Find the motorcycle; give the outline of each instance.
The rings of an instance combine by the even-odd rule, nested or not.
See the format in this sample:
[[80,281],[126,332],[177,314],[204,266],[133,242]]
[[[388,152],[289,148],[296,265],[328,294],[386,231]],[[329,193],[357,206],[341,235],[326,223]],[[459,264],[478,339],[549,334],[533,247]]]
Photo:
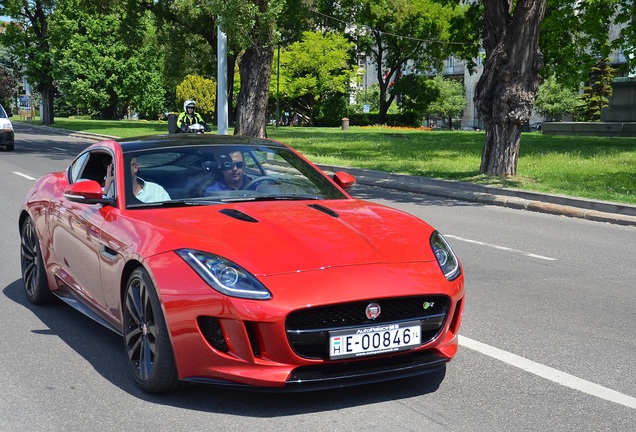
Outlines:
[[193,133],[202,134],[205,132],[209,132],[210,128],[199,123],[195,123],[193,124],[188,126],[188,133]]

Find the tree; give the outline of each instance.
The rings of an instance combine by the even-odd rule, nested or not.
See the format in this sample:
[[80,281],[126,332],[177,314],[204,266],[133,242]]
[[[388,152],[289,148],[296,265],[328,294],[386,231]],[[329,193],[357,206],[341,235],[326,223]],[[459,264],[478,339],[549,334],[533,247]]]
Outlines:
[[456,80],[446,79],[443,76],[439,75],[434,78],[433,82],[438,91],[438,97],[430,104],[428,111],[448,120],[448,126],[452,129],[452,121],[453,117],[458,117],[462,112],[466,105],[464,94],[464,88],[462,83]]
[[[349,91],[350,83],[355,74],[355,70],[349,64],[350,52],[354,45],[343,36],[332,32],[323,33],[307,31],[303,33],[303,39],[280,51],[280,83],[279,87],[282,98],[290,110],[300,113],[303,117],[308,118],[312,117],[312,110],[317,103],[323,103],[328,99],[337,95],[346,95]],[[275,94],[277,83],[272,80],[270,87],[270,94]],[[277,65],[277,57],[275,53],[274,62]]]
[[6,103],[13,99],[16,93],[18,82],[13,72],[3,65],[0,64],[0,103],[9,110],[9,105]]
[[601,110],[609,105],[609,99],[612,94],[613,69],[609,63],[609,59],[605,59],[597,64],[593,69],[588,83],[583,90],[581,112],[580,116],[584,121],[598,122],[601,118]]
[[386,115],[396,96],[390,89],[408,72],[426,71],[440,67],[441,63],[451,51],[448,43],[451,19],[460,13],[460,9],[439,3],[450,3],[447,1],[421,0],[323,0],[319,2],[325,25],[349,31],[355,39],[358,49],[371,57],[378,66],[377,75],[380,91],[380,109],[377,122],[383,124],[386,120]]
[[50,31],[54,65],[54,75],[59,88],[67,102],[85,112],[106,119],[118,119],[128,115],[131,108],[144,117],[156,118],[159,113],[166,110],[161,83],[161,69],[162,59],[155,47],[154,27],[147,14],[138,20],[135,26],[127,25],[127,13],[121,6],[111,5],[109,9],[102,10],[79,0],[66,0],[64,4],[60,4],[50,20]]
[[440,95],[440,89],[432,79],[424,75],[416,74],[410,74],[402,77],[395,85],[392,91],[399,100],[399,106],[402,111],[414,113],[421,119],[430,111],[431,106]]
[[537,110],[541,115],[552,121],[561,121],[563,117],[574,114],[580,104],[580,99],[577,93],[565,87],[559,83],[554,75],[550,75],[539,87],[535,101]]
[[483,45],[486,51],[486,60],[483,73],[476,87],[476,106],[485,123],[486,135],[480,170],[483,174],[512,176],[516,174],[522,126],[529,120],[539,82],[539,73],[543,67],[543,58],[538,49],[539,29],[544,16],[547,0],[484,0],[484,32]]
[[[555,75],[568,89],[577,90],[580,82],[588,80],[591,69],[598,60],[607,57],[613,49],[622,49],[625,54],[634,53],[636,42],[633,0],[481,0],[470,3],[469,11],[454,23],[453,40],[461,43],[455,53],[465,58],[476,58],[479,46],[478,33],[483,34],[483,46],[486,50],[486,61],[482,78],[479,83],[476,105],[486,124],[487,133],[482,155],[481,172],[493,175],[515,175],[520,139],[518,130],[531,111],[542,68],[546,65],[544,76]],[[616,35],[610,32],[610,24],[619,24],[620,30]],[[459,4],[463,0],[452,0]],[[535,42],[539,34],[539,45]]]
[[17,57],[23,59],[24,65],[24,72],[28,80],[38,92],[42,98],[42,110],[40,114],[42,124],[49,125],[54,123],[54,114],[53,109],[54,97],[57,90],[52,74],[53,70],[49,37],[49,25],[48,21],[58,2],[57,0],[5,0],[0,5],[0,15],[12,17],[12,22],[7,25],[6,30],[2,37],[3,44],[11,49]]
[[267,115],[267,107],[274,49],[278,40],[276,36],[276,23],[283,10],[284,0],[254,0],[250,1],[236,0],[210,0],[209,2],[220,17],[221,28],[226,32],[243,51],[239,61],[239,72],[241,85],[237,103],[237,108],[234,133],[238,135],[261,137],[266,137]]

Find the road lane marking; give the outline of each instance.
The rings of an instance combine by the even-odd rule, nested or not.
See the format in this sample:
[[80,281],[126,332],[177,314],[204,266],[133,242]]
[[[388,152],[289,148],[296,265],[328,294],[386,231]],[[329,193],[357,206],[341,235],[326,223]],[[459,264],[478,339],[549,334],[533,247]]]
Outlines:
[[37,179],[28,175],[18,172],[12,172],[15,174],[22,177],[26,178],[26,179],[35,181]]
[[451,238],[456,240],[475,244],[483,246],[490,247],[495,249],[517,253],[530,257],[544,260],[553,261],[558,260],[555,258],[534,254],[526,251],[518,250],[502,246],[496,245],[468,239],[452,235],[445,234],[444,237]]
[[460,335],[459,340],[460,345],[496,359],[538,376],[572,389],[577,390],[596,397],[631,408],[636,410],[636,398],[629,396],[594,383],[574,376],[525,358]]

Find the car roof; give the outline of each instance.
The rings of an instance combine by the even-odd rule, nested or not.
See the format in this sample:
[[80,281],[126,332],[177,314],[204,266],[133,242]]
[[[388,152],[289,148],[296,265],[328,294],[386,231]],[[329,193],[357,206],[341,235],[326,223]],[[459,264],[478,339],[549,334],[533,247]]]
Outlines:
[[279,142],[267,139],[232,135],[198,134],[168,134],[166,135],[157,135],[141,137],[129,138],[118,140],[123,152],[132,152],[152,149],[157,148],[184,147],[199,146],[220,145],[233,146],[231,145],[242,146],[249,145],[254,146],[287,147]]

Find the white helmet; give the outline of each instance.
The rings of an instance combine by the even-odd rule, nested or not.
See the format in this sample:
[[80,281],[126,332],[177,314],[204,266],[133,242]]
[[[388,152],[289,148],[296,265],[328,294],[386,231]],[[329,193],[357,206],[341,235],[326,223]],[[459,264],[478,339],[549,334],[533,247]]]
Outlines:
[[184,112],[188,111],[187,110],[187,107],[191,106],[192,107],[196,108],[196,102],[193,100],[186,100],[184,103],[183,108],[184,106]]

